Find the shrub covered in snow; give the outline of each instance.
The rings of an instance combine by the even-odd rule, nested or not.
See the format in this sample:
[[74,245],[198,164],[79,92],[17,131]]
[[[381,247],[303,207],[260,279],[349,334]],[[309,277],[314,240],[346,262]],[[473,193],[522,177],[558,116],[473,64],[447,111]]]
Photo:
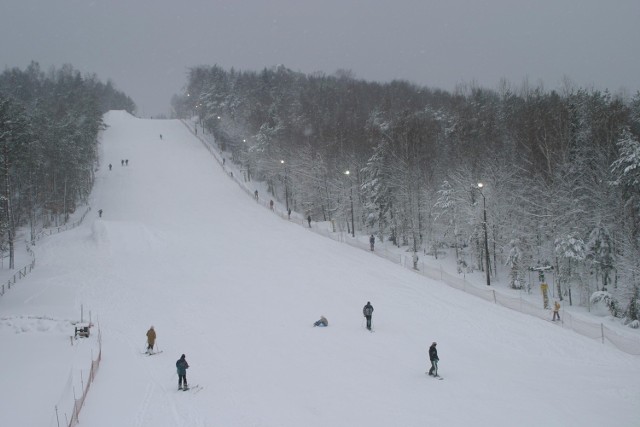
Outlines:
[[634,320],[630,322],[626,325],[634,329],[636,329],[640,328],[640,321],[638,320]]
[[612,309],[614,302],[612,295],[605,291],[597,291],[592,294],[590,298],[591,308],[591,312],[596,315],[604,316],[612,314]]

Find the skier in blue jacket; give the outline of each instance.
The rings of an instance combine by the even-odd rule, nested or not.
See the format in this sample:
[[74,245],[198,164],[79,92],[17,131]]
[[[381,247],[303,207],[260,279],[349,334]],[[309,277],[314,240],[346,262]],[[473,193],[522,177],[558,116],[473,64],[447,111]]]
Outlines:
[[186,360],[185,355],[186,354],[182,354],[180,359],[176,363],[177,372],[179,379],[178,381],[179,385],[179,390],[187,390],[188,386],[186,376],[186,370],[190,367]]

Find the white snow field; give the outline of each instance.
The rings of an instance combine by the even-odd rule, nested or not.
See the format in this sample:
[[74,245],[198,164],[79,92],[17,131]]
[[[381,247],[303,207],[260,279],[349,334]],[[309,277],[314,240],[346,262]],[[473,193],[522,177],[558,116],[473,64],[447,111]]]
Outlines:
[[[297,224],[279,218],[246,195],[180,121],[141,120],[122,112],[109,112],[104,119],[109,126],[101,137],[101,160],[89,213],[79,227],[40,240],[35,247],[36,269],[0,299],[0,427],[56,427],[55,406],[59,405],[59,425],[67,425],[70,408],[60,398],[70,386],[67,379],[73,370],[88,369],[95,352],[95,335],[71,343],[72,321],[80,319],[80,307],[102,331],[102,361],[79,418],[81,426],[100,427],[252,426],[279,427],[503,426],[538,427],[595,426],[640,427],[640,359],[558,327],[552,323],[500,307],[415,274],[370,253],[322,237]],[[183,352],[191,366],[187,375],[190,384],[203,386],[202,390],[178,391],[175,363]],[[427,376],[429,344],[437,340],[443,382]],[[145,332],[154,324],[160,355],[144,356]],[[363,328],[362,306],[372,301],[374,334]],[[311,327],[322,314],[330,320],[327,328]]]

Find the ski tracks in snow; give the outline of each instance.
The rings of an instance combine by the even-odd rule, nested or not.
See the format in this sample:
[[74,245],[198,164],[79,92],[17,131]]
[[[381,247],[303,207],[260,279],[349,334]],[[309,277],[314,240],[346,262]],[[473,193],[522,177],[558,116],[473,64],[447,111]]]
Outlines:
[[[152,427],[167,425],[182,427],[204,427],[205,424],[197,408],[193,403],[194,399],[193,393],[187,393],[177,390],[177,377],[173,374],[169,377],[165,368],[172,365],[160,354],[153,360],[145,356],[140,356],[138,347],[133,343],[129,343],[131,347],[131,354],[138,359],[138,364],[142,366],[148,381],[145,393],[135,416],[134,427]],[[173,422],[166,423],[169,417]],[[169,386],[171,383],[174,387]]]
[[154,387],[153,383],[147,384],[144,398],[137,412],[134,422],[134,427],[144,427],[145,414],[148,412],[149,405],[153,395]]

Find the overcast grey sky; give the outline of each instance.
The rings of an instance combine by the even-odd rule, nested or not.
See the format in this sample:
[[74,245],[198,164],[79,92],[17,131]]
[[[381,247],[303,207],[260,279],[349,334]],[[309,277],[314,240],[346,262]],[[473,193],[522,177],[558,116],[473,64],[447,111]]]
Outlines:
[[258,70],[278,64],[306,73],[321,71],[331,75],[338,69],[351,69],[358,78],[384,82],[399,78],[430,87],[451,90],[458,84],[474,82],[482,87],[495,88],[503,77],[517,87],[526,79],[533,85],[543,82],[546,89],[560,88],[565,75],[579,86],[633,93],[640,89],[640,0],[368,0],[263,0],[0,0],[0,66],[24,68],[32,60],[39,62],[43,69],[68,63],[83,72],[94,72],[104,81],[110,79],[137,103],[140,115],[147,116],[168,112],[170,96],[180,91],[186,81],[186,70],[191,66],[217,64],[227,69]]

